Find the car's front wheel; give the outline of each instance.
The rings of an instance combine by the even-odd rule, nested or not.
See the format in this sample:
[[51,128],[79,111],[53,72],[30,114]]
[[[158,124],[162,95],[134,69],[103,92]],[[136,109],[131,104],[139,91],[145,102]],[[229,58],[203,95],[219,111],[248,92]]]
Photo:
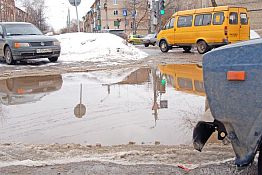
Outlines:
[[11,50],[9,46],[8,45],[5,49],[4,53],[4,57],[7,64],[11,65],[16,63],[14,59],[13,58]]
[[144,44],[145,47],[149,47],[149,44],[147,43]]
[[48,58],[50,62],[57,62],[58,58],[59,57],[52,57]]

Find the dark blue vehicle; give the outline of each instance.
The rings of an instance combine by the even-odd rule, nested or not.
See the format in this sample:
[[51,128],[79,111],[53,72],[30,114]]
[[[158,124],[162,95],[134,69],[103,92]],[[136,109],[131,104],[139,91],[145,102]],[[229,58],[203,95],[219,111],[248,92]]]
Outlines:
[[262,39],[256,39],[219,48],[204,55],[203,58],[204,83],[208,101],[211,112],[214,118],[214,122],[206,122],[202,121],[198,123],[194,130],[193,137],[194,145],[195,149],[201,151],[206,142],[213,132],[218,131],[218,139],[222,140],[227,136],[231,141],[236,157],[235,162],[237,166],[246,166],[253,162],[256,153],[260,150],[258,166],[258,174],[262,175],[262,105]]
[[0,59],[5,60],[7,64],[14,64],[18,61],[28,59],[48,58],[50,62],[56,62],[60,54],[61,49],[60,42],[55,38],[49,36],[45,36],[37,27],[30,23],[22,22],[0,22]]

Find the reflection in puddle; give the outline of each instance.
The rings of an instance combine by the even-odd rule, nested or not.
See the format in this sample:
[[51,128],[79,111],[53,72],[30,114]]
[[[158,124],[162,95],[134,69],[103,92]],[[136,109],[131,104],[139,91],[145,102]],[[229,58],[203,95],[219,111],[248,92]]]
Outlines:
[[[91,144],[100,143],[104,145],[125,144],[131,141],[148,144],[159,141],[163,144],[183,144],[190,143],[192,138],[192,122],[196,121],[203,114],[205,98],[204,95],[201,67],[194,65],[190,66],[182,65],[166,65],[161,66],[157,69],[141,68],[130,72],[127,76],[122,77],[127,70],[124,69],[115,74],[113,70],[106,75],[105,72],[96,72],[72,74],[67,74],[59,76],[27,77],[23,78],[4,80],[0,82],[1,86],[0,91],[1,96],[0,113],[2,119],[2,124],[0,129],[1,135],[1,142],[46,143],[72,143]],[[77,107],[81,103],[85,108]],[[107,76],[110,82],[104,80]]]
[[39,100],[43,97],[50,93],[50,92],[59,90],[61,88],[62,84],[62,76],[60,75],[51,75],[47,76],[39,76],[21,77],[9,79],[0,80],[0,99],[2,104],[7,105],[16,105],[21,104],[38,101]]

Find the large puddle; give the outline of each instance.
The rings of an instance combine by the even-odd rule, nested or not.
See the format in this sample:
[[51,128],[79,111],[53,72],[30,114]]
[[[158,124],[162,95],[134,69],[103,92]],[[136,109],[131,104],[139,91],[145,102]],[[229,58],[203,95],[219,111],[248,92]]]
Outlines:
[[109,71],[67,74],[63,75],[23,77],[3,80],[0,81],[0,116],[1,122],[0,129],[1,143],[11,142],[40,144],[55,143],[69,143],[92,144],[98,143],[105,145],[126,144],[131,141],[140,144],[153,144],[157,141],[163,144],[188,144],[192,142],[192,129],[196,122],[200,119],[204,112],[205,104],[202,75],[202,69],[199,65],[165,65],[154,68],[124,69]]

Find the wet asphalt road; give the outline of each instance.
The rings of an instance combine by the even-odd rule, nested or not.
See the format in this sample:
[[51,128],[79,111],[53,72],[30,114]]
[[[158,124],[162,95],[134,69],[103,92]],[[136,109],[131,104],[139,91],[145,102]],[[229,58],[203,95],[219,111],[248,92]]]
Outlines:
[[[9,167],[5,169],[0,170],[2,175],[10,175],[8,174],[18,175],[22,172],[23,174],[32,175],[38,174],[45,175],[85,175],[94,174],[98,175],[107,174],[124,175],[122,174],[131,175],[157,175],[155,174],[163,175],[167,175],[171,174],[180,175],[184,174],[183,171],[178,168],[173,166],[163,165],[121,165],[112,163],[104,162],[96,162],[92,161],[90,162],[73,163],[65,165],[60,165],[41,167],[29,167],[19,166]],[[10,172],[10,168],[12,171]]]
[[[188,173],[185,170],[173,165],[162,164],[161,158],[157,164],[123,165],[101,161],[94,161],[76,162],[57,165],[42,166],[17,166],[13,165],[0,168],[0,174],[42,174],[47,175],[52,174],[56,175],[61,174],[80,174],[78,175],[87,174],[204,174],[220,174],[225,175],[229,174],[252,175],[256,175],[256,164],[247,169],[239,170],[233,165],[233,160],[225,163],[208,165],[193,170]],[[95,63],[87,62],[65,63],[61,61],[57,63],[50,63],[47,59],[35,60],[31,60],[18,63],[18,65],[10,66],[0,62],[0,79],[16,76],[33,75],[41,75],[60,74],[74,72],[84,72],[100,70],[105,70],[134,67],[140,67],[144,66],[148,67],[155,66],[159,64],[176,63],[196,63],[201,64],[202,56],[195,51],[191,53],[185,53],[180,49],[174,49],[167,53],[161,53],[158,47],[153,47],[145,48],[142,46],[136,46],[150,55],[143,60],[123,63],[109,66],[108,65],[104,65],[100,62]],[[18,152],[9,154],[13,159],[18,156],[17,160],[20,160],[24,153],[18,151]],[[176,161],[172,159],[178,158],[176,154],[170,157],[170,161],[175,165]],[[187,151],[193,158],[196,153],[189,149],[184,150]],[[216,151],[218,157],[224,158],[225,157],[218,152],[223,150],[221,149]],[[4,158],[8,155],[1,151],[0,158]],[[36,152],[42,154],[46,151],[41,149]],[[198,155],[196,161],[200,162],[201,155]],[[208,151],[205,158],[211,157],[211,155]],[[30,155],[34,157],[34,154],[29,151]],[[217,155],[213,151],[212,155]],[[227,155],[232,154],[232,149],[231,153],[227,153]],[[60,150],[56,151],[60,153]],[[152,154],[150,157],[154,157]],[[95,153],[94,149],[93,153]]]
[[194,50],[190,53],[183,53],[183,49],[175,49],[171,50],[167,53],[162,53],[157,46],[151,46],[147,48],[141,45],[137,45],[136,47],[142,50],[147,53],[148,53],[148,57],[141,60],[134,61],[120,62],[115,62],[110,65],[106,65],[102,62],[87,62],[89,61],[81,62],[64,62],[60,60],[56,63],[50,63],[47,59],[27,60],[19,62],[15,65],[6,65],[5,61],[0,62],[0,78],[19,76],[28,75],[39,75],[60,74],[74,72],[83,72],[99,70],[117,69],[121,68],[134,67],[151,66],[149,67],[156,66],[159,64],[186,63],[194,63],[201,64],[202,60],[202,55],[198,54],[196,50]]

